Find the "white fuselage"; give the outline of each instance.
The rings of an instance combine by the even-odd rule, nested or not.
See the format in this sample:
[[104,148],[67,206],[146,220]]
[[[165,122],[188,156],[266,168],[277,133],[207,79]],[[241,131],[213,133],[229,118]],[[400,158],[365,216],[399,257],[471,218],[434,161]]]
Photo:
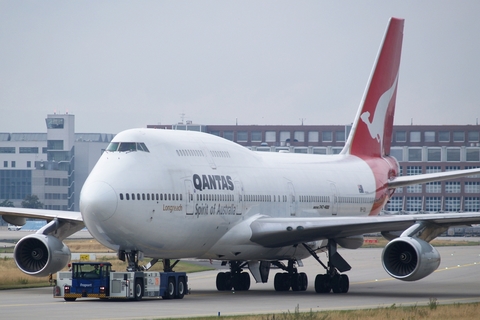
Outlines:
[[251,233],[250,222],[262,216],[279,217],[324,217],[345,215],[352,216],[369,215],[376,197],[376,182],[370,166],[362,159],[349,155],[319,155],[253,152],[233,142],[211,135],[197,132],[144,129],[134,129],[119,133],[111,143],[143,143],[149,150],[138,149],[131,151],[105,151],[82,188],[80,206],[84,221],[91,234],[103,244],[115,250],[139,250],[149,257],[164,258],[205,258],[231,260],[267,260],[305,257],[309,255],[302,247],[266,248],[250,241]]

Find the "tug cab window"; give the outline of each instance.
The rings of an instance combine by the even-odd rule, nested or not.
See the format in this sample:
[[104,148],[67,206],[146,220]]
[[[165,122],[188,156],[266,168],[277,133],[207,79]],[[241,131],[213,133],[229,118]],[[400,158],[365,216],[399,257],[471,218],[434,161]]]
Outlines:
[[113,152],[130,152],[137,151],[150,152],[144,143],[132,142],[111,142],[108,146],[106,150],[106,151]]

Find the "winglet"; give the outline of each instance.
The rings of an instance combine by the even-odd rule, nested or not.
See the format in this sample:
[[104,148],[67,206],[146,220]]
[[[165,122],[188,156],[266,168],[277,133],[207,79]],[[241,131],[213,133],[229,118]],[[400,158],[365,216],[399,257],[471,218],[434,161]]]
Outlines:
[[396,95],[403,36],[404,19],[391,18],[373,68],[361,103],[354,122],[348,139],[342,153],[356,155],[363,158],[368,157],[381,157],[390,153]]

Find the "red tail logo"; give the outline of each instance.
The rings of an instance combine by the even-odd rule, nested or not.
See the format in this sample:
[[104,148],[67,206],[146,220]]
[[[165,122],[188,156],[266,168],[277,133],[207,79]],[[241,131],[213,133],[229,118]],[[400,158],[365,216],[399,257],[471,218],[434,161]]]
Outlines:
[[403,35],[403,30],[404,20],[395,18],[391,18],[382,44],[379,52],[368,84],[349,137],[343,153],[348,153],[362,157],[380,157],[390,153],[390,149],[398,79],[398,75]]

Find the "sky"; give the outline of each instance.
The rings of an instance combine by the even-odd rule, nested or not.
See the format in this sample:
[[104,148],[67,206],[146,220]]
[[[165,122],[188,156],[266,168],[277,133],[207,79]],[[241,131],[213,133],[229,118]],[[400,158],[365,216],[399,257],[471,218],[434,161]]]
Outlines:
[[480,1],[412,1],[85,1],[0,1],[0,132],[46,132],[45,120],[47,113],[75,114],[76,132],[117,133],[126,129],[154,124],[168,125],[188,120],[199,124],[286,125],[303,123],[307,125],[345,125],[353,122],[389,19],[393,16],[406,19],[396,107],[395,124],[406,125],[476,124],[480,115]]

